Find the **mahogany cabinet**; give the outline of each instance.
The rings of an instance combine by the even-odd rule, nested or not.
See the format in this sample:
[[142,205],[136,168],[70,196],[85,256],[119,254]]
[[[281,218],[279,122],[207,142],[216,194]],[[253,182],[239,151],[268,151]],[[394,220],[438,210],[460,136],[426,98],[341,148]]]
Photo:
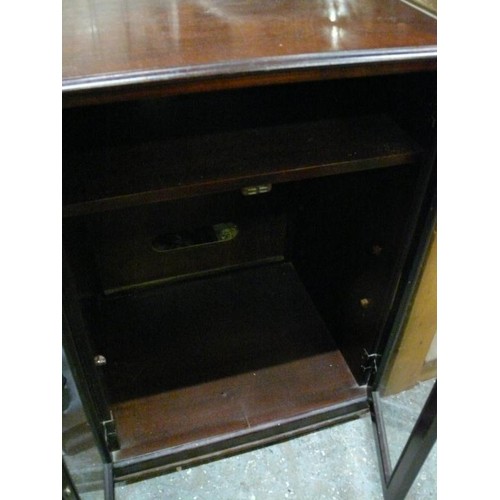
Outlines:
[[134,478],[153,470],[160,472],[265,445],[352,418],[373,409],[371,396],[403,322],[435,218],[436,20],[398,1],[306,2],[171,1],[160,5],[148,0],[90,2],[81,0],[63,6],[63,250],[64,348],[101,455],[114,480]]

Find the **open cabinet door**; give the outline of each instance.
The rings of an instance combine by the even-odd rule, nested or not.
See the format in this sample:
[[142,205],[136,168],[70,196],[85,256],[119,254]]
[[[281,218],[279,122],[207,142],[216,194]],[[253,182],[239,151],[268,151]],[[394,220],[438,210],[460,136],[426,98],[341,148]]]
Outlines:
[[436,442],[437,436],[437,379],[418,384],[412,388],[412,404],[418,408],[404,408],[402,404],[406,397],[403,392],[399,394],[391,394],[386,388],[388,367],[392,366],[401,334],[404,329],[421,280],[427,257],[433,238],[436,222],[434,193],[432,203],[423,223],[422,233],[423,237],[416,243],[411,267],[407,272],[392,325],[385,354],[379,365],[375,364],[372,375],[372,382],[369,386],[369,401],[381,477],[383,493],[386,500],[402,500],[407,496]]
[[80,494],[90,491],[94,493],[101,492],[104,500],[114,499],[114,485],[111,452],[118,445],[112,415],[109,409],[100,377],[95,365],[95,357],[87,341],[84,324],[80,315],[75,292],[66,260],[63,255],[63,350],[62,375],[63,391],[62,420],[62,442],[63,498],[80,498]]
[[78,375],[74,375],[69,365],[65,350],[63,348],[62,377],[63,388],[62,415],[62,498],[80,499],[85,493],[92,492],[92,499],[100,498],[107,500],[114,499],[114,490],[112,466],[106,449],[99,446],[100,436],[99,430],[91,421],[88,414],[88,408],[83,406],[78,380]]
[[378,391],[374,391],[371,395],[371,403],[372,419],[376,441],[378,458],[380,467],[383,493],[386,500],[401,500],[405,498],[426,460],[436,441],[437,433],[437,380],[433,385],[407,440],[399,454],[398,443],[392,442],[385,424],[384,413],[387,409]]

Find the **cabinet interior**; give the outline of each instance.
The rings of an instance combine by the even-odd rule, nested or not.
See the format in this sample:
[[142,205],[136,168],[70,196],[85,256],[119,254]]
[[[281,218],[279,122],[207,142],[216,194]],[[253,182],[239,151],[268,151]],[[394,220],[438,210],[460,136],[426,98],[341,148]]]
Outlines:
[[[431,74],[410,75],[323,82],[226,91],[65,110],[63,116],[63,235],[66,257],[73,274],[78,302],[92,351],[106,357],[106,365],[98,368],[116,423],[120,447],[114,454],[116,460],[130,460],[160,452],[189,458],[206,445],[222,450],[229,440],[259,432],[278,434],[312,418],[315,424],[332,419],[332,410],[366,398],[364,356],[377,348],[399,280],[419,201],[430,111],[424,106],[435,83]],[[248,196],[256,187],[265,192]]]

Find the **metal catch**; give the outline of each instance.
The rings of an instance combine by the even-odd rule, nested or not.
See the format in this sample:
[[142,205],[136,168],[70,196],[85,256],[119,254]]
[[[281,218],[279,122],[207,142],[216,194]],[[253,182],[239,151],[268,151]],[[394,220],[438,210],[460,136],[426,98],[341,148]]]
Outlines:
[[272,184],[262,184],[264,185],[249,186],[242,188],[241,191],[244,196],[251,196],[259,194],[262,194],[270,192],[272,188]]

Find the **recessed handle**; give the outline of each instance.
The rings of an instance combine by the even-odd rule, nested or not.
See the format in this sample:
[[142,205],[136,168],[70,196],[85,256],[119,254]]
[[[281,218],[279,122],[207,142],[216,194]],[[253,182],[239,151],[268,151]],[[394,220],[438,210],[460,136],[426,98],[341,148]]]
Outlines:
[[174,233],[163,233],[154,238],[152,242],[152,249],[157,252],[166,252],[186,248],[221,242],[226,242],[235,238],[238,234],[239,230],[236,224],[230,222],[228,223],[222,223],[191,230],[182,231]]

